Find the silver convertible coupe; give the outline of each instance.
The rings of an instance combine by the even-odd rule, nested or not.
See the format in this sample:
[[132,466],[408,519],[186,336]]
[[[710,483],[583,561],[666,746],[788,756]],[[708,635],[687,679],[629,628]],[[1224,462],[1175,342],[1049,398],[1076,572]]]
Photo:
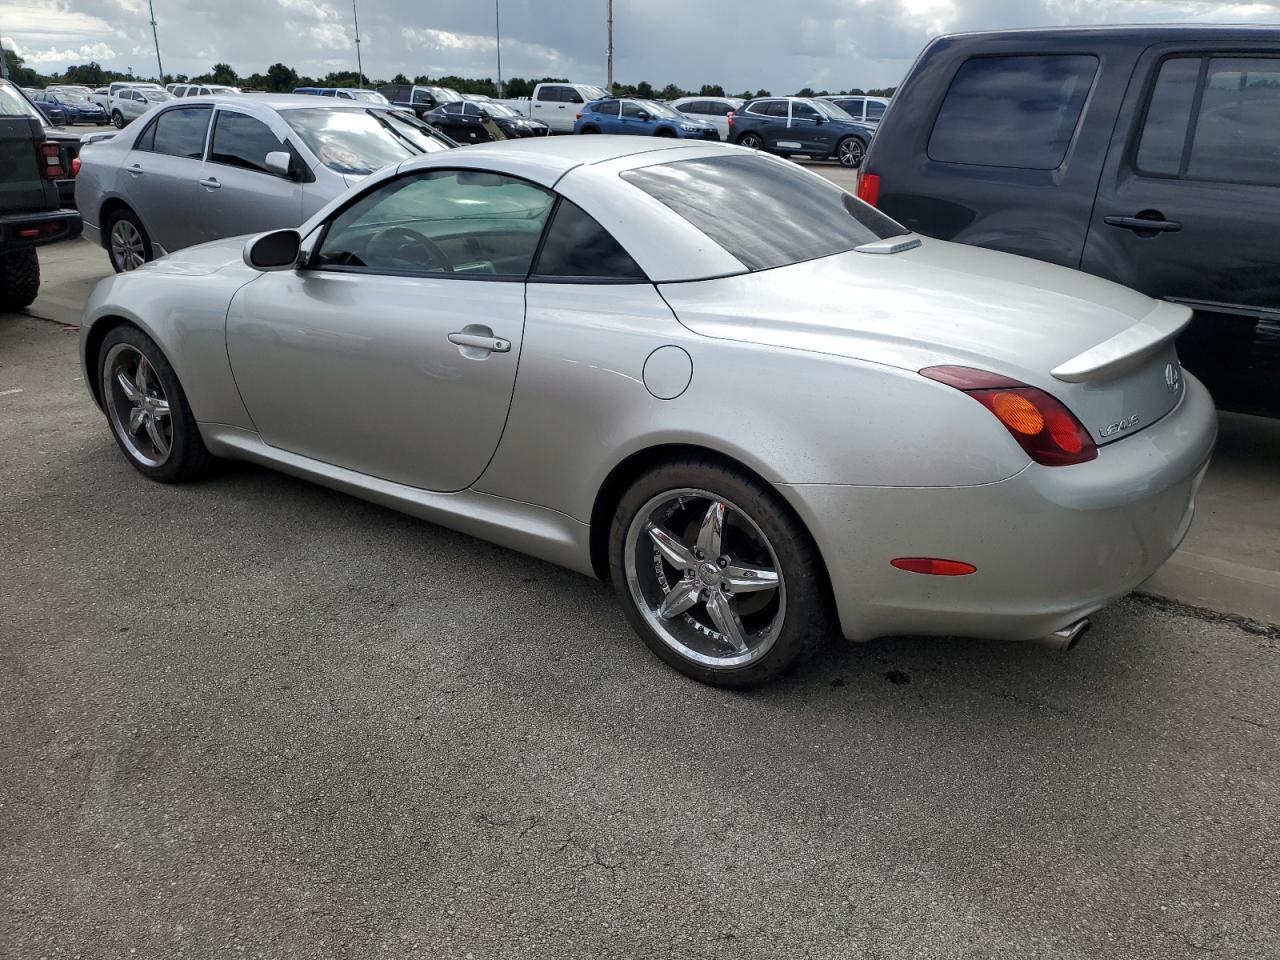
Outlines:
[[166,483],[197,478],[216,456],[256,461],[611,581],[643,641],[672,667],[708,683],[745,687],[775,677],[838,628],[849,639],[924,633],[1072,643],[1092,613],[1152,575],[1184,536],[1217,429],[1208,393],[1181,369],[1173,344],[1190,311],[1064,268],[916,236],[827,181],[787,161],[732,146],[614,137],[534,139],[422,156],[379,171],[296,229],[196,246],[100,283],[89,302],[80,339],[87,381],[127,459],[146,476]]

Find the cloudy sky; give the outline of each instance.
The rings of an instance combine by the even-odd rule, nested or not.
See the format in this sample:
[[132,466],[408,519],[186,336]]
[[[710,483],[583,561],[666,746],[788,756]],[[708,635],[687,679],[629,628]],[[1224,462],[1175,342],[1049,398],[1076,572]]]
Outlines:
[[[896,85],[927,38],[943,32],[1063,24],[1196,21],[1280,23],[1280,2],[1222,2],[1218,0],[795,0],[615,0],[615,79],[621,82],[675,82],[686,88],[716,82],[734,90],[762,87],[785,93],[806,86],[831,89]],[[195,74],[222,60],[247,75],[280,60],[312,76],[356,67],[350,0],[153,0],[166,72]],[[386,78],[396,74],[496,76],[493,1],[487,0],[358,0],[365,73]],[[146,0],[5,0],[0,6],[0,38],[43,73],[92,59],[112,68],[155,74],[155,58]],[[496,0],[501,7],[503,76],[557,75],[588,82],[603,82],[605,75],[605,0]]]

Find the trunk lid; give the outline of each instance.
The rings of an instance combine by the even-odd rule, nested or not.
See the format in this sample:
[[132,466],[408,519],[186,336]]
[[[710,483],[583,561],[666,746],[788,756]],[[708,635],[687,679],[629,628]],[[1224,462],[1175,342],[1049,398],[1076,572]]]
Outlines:
[[1111,442],[1156,422],[1177,404],[1184,387],[1172,339],[1191,317],[1189,309],[1158,301],[1104,280],[1061,267],[979,248],[926,239],[919,246],[886,255],[856,251],[777,269],[707,281],[661,285],[662,293],[683,325],[702,335],[833,354],[910,370],[944,364],[969,366],[1009,376],[1052,393],[1072,410],[1099,444]]

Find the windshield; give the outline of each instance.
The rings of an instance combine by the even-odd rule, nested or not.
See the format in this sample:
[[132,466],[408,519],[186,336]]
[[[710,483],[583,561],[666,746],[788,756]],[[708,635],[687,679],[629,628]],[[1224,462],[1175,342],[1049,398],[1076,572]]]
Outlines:
[[419,127],[412,125],[401,115],[388,111],[319,108],[281,111],[281,115],[311,151],[326,167],[340,174],[366,175],[386,165],[399,162],[421,154],[447,148]]
[[593,85],[580,85],[578,88],[588,101],[608,98],[610,94],[600,87]]
[[[908,233],[903,227],[824,178],[791,163],[757,155],[737,155],[662,163],[624,172],[620,176],[667,206],[754,272],[846,252],[862,244]],[[745,195],[751,198],[749,205],[740,201]]]
[[854,118],[841,108],[829,101],[815,99],[804,101],[811,104],[825,116],[830,119],[839,120],[853,120]]
[[44,123],[43,116],[26,100],[20,92],[7,84],[0,82],[0,114],[14,116],[34,117]]
[[439,87],[430,87],[427,88],[438,103],[458,102],[464,100],[456,91]]
[[376,92],[368,91],[351,91],[351,95],[356,99],[360,101],[381,104],[389,104],[388,99]]
[[670,107],[655,101],[645,100],[638,100],[637,103],[653,116],[674,119],[687,120],[687,117]]
[[87,87],[75,86],[66,86],[56,88],[56,93],[78,99],[88,98],[91,94],[91,90]]
[[155,103],[164,102],[175,98],[163,90],[141,89],[137,89],[136,92],[142,95],[147,101]]
[[493,116],[510,117],[521,117],[522,115],[507,106],[493,102],[482,102],[477,104],[478,107]]

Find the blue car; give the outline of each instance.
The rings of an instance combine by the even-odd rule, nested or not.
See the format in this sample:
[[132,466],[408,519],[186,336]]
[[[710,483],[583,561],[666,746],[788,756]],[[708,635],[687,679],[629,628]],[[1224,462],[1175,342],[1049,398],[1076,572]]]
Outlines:
[[650,100],[614,97],[593,101],[585,105],[577,117],[573,130],[574,134],[615,134],[685,138],[703,140],[720,140],[719,133],[713,125],[681,113],[672,108]]
[[109,118],[104,107],[88,98],[88,94],[80,96],[65,90],[47,90],[37,92],[34,98],[37,107],[43,111],[60,109],[63,113],[67,124],[84,123],[106,124]]
[[40,99],[42,91],[34,90],[27,88],[21,88],[23,94],[37,109],[49,124],[57,126],[65,126],[67,122],[67,115],[58,103]]
[[875,133],[875,126],[854,119],[834,104],[823,100],[791,97],[754,98],[728,117],[732,143],[783,155],[801,155],[816,159],[837,159],[844,167],[856,168],[860,166]]

